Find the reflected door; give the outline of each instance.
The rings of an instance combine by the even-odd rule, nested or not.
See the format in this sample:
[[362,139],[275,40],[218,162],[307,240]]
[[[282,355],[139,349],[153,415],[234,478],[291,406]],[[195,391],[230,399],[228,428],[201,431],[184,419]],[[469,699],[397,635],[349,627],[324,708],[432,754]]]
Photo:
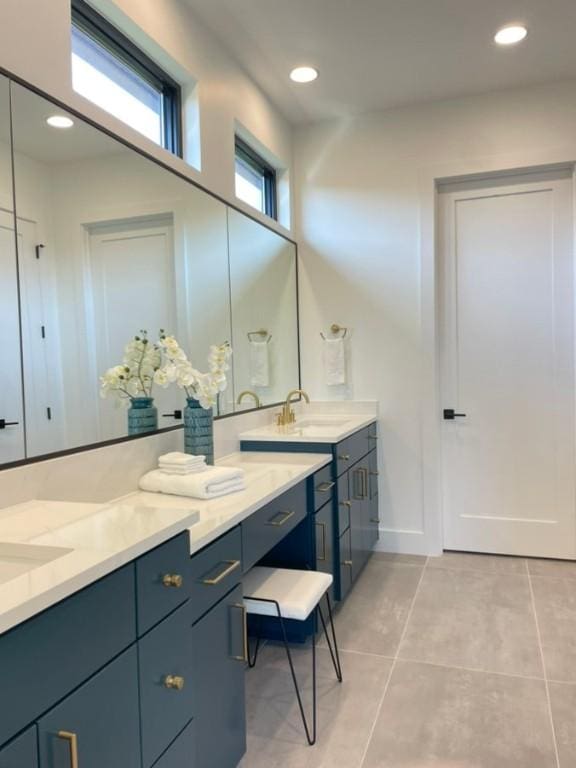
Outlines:
[[0,464],[25,459],[24,419],[22,391],[19,314],[17,285],[18,285],[13,214],[0,210],[0,286],[2,286],[2,299],[0,303],[0,370],[2,374],[0,389],[0,418],[7,425],[0,429]]
[[[125,345],[142,329],[147,330],[150,341],[156,341],[160,328],[173,333],[178,332],[176,316],[173,235],[171,219],[141,222],[121,222],[91,229],[89,249],[93,287],[94,324],[93,331],[96,343],[97,370],[99,375],[112,366],[121,363]],[[112,439],[126,434],[126,412],[115,407],[113,401],[101,401],[100,440]],[[183,395],[173,388],[165,390],[155,386],[153,394],[159,414],[159,427],[174,426],[177,422],[162,415],[183,407]]]

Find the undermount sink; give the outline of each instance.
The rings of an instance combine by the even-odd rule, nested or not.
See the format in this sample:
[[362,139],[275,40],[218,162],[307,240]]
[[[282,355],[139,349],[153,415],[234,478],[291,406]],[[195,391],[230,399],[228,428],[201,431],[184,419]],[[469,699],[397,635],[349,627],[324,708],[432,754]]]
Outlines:
[[73,550],[63,547],[57,547],[4,542],[0,544],[0,584],[8,582],[33,570],[49,563],[67,554]]

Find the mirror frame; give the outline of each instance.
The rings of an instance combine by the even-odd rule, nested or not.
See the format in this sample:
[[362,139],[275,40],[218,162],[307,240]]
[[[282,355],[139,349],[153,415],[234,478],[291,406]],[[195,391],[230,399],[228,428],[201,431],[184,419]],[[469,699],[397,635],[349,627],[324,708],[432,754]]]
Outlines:
[[[297,241],[279,231],[234,203],[227,200],[163,161],[93,120],[67,104],[44,91],[40,88],[0,66],[0,75],[40,96],[123,145],[133,151],[196,188],[272,232],[293,245],[295,249],[296,305],[298,368],[298,388],[302,387],[300,313],[299,250]],[[0,471],[76,454],[123,443],[153,437],[160,434],[184,430],[183,424],[163,428],[141,435],[130,435],[36,456],[2,464],[0,464]],[[223,420],[250,413],[265,411],[283,405],[283,400],[256,408],[247,408],[241,411],[215,416],[214,420]],[[12,143],[12,106],[10,98],[9,108],[10,112],[11,140]],[[22,317],[19,322],[22,329]],[[14,196],[14,185],[11,192]],[[12,144],[9,151],[13,152]]]

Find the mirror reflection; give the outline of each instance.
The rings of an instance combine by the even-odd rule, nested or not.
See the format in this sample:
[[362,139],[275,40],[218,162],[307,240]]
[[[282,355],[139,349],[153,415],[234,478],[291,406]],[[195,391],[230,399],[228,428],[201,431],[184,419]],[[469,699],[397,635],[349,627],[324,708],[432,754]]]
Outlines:
[[233,343],[235,352],[234,375],[234,388],[241,402],[237,407],[252,408],[256,402],[266,406],[284,400],[289,390],[299,387],[296,253],[294,244],[233,209],[228,211],[230,275],[230,288],[233,322]]
[[[23,314],[23,356],[29,456],[117,438],[127,434],[126,412],[110,399],[99,398],[100,376],[109,368],[122,362],[126,344],[144,328],[153,342],[161,330],[174,334],[200,368],[211,345],[231,339],[229,299],[226,206],[75,117],[69,127],[49,124],[50,117],[68,117],[54,105],[23,88],[13,85],[14,155],[18,242]],[[183,406],[181,392],[155,387],[153,393],[161,427],[177,424],[172,414]],[[232,387],[221,397],[220,412],[227,412],[234,403]]]
[[0,464],[21,459],[25,454],[24,414],[23,410],[18,297],[18,283],[14,223],[14,215],[10,134],[9,83],[7,79],[0,76],[0,342],[0,370],[2,374],[0,389]]

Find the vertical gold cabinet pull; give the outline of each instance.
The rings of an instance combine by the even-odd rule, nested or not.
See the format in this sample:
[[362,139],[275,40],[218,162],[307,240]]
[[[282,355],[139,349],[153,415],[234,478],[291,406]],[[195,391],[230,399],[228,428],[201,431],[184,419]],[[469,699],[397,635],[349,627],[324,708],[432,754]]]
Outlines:
[[79,768],[78,755],[78,741],[76,733],[61,730],[63,731],[58,731],[58,738],[62,739],[68,742],[69,746],[70,756],[70,768]]
[[322,555],[317,555],[317,559],[320,561],[326,561],[326,523],[320,522],[316,522],[316,526],[320,526],[322,533]]
[[244,662],[248,662],[248,637],[247,616],[247,612],[246,607],[242,604],[234,604],[233,607],[240,609],[242,617],[243,627],[243,651],[242,655],[238,656],[232,656],[233,659]]

